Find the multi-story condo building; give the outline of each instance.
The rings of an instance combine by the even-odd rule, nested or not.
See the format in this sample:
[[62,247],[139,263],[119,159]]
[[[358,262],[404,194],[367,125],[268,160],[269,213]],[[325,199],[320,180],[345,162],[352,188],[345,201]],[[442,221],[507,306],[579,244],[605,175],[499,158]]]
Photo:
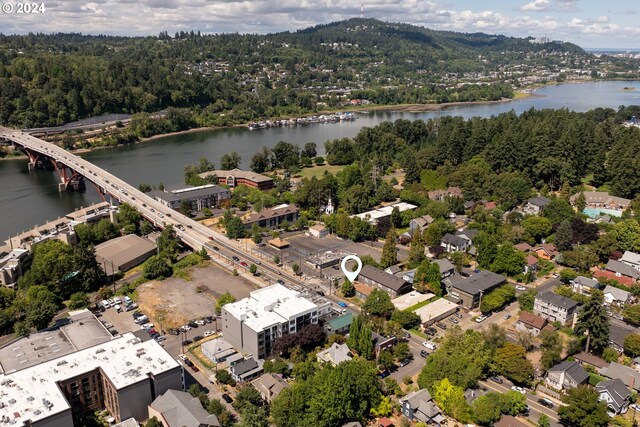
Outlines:
[[550,292],[546,292],[536,296],[534,302],[534,314],[538,315],[552,322],[557,321],[564,325],[573,323],[577,311],[578,303],[572,299]]
[[297,332],[306,325],[318,323],[318,318],[330,310],[330,301],[318,296],[305,295],[279,284],[250,292],[250,296],[234,303],[228,304],[222,307],[222,322],[223,337],[237,349],[247,354],[253,354],[256,358],[263,359],[273,354],[273,343],[281,336]]

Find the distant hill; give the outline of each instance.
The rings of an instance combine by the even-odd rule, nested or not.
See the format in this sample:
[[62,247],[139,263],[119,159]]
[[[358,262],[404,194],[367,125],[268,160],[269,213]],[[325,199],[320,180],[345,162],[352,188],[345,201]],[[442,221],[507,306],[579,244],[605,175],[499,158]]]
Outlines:
[[[268,118],[305,114],[328,109],[339,109],[352,97],[376,104],[459,102],[497,100],[514,96],[512,88],[521,86],[523,77],[544,71],[541,78],[562,78],[559,71],[570,66],[597,76],[602,67],[614,67],[619,72],[638,69],[638,60],[627,59],[600,60],[573,44],[560,42],[533,44],[530,39],[478,33],[469,34],[433,30],[409,24],[389,23],[371,19],[356,18],[295,31],[262,35],[248,34],[202,35],[198,32],[162,33],[155,37],[86,36],[79,34],[32,34],[21,36],[0,36],[0,124],[22,127],[53,126],[101,114],[152,112],[172,107],[186,110],[178,115],[168,114],[172,124],[162,131],[176,130],[196,125],[226,125]],[[158,132],[145,123],[148,134]]]

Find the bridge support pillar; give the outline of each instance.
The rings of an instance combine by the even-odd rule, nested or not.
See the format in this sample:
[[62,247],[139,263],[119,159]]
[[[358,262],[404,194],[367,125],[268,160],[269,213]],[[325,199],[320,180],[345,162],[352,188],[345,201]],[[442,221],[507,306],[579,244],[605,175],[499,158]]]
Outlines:
[[35,165],[33,163],[29,162],[28,165],[28,169],[31,173],[31,171],[35,170]]
[[67,191],[67,187],[65,183],[59,183],[58,185],[58,189],[60,193],[65,192]]

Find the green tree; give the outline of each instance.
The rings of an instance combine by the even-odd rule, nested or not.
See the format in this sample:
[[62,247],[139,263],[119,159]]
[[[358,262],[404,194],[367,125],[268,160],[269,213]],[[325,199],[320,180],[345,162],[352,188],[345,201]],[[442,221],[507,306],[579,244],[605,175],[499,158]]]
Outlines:
[[525,257],[523,253],[515,249],[512,245],[504,243],[499,248],[495,259],[491,266],[491,270],[497,273],[504,274],[511,276],[515,276],[522,273],[525,262]]
[[148,221],[147,220],[143,220],[140,225],[140,233],[142,236],[146,236],[153,232],[154,228],[152,224]]
[[457,326],[450,329],[436,351],[430,355],[418,378],[418,384],[420,388],[428,388],[432,391],[433,384],[447,377],[451,383],[464,389],[474,387],[479,379],[484,377],[490,358],[490,350],[484,345],[484,339],[480,333],[472,330],[463,331]]
[[225,226],[227,237],[230,239],[235,239],[244,238],[246,230],[245,226],[240,218],[234,216],[225,221]]
[[236,152],[234,151],[223,155],[220,160],[220,168],[223,170],[230,170],[239,168],[241,161],[241,156]]
[[423,234],[423,239],[424,243],[430,247],[438,247],[443,237],[447,233],[451,233],[455,231],[455,229],[451,223],[441,218],[435,221],[430,225],[426,229]]
[[386,350],[382,350],[378,356],[378,361],[377,359],[378,366],[382,369],[391,369],[394,365],[394,357],[392,353],[390,351]]
[[180,204],[180,212],[184,215],[190,217],[192,213],[192,208],[191,204],[189,200],[182,200]]
[[90,303],[89,297],[86,293],[82,292],[77,292],[72,294],[69,301],[68,306],[69,310],[75,310],[87,307]]
[[544,413],[540,415],[538,421],[538,426],[541,427],[550,427],[550,422],[549,417],[545,414]]
[[379,405],[376,407],[371,409],[371,415],[377,418],[382,417],[388,416],[392,414],[394,406],[391,400],[388,396],[383,396],[380,401]]
[[635,334],[635,333],[627,336],[624,340],[624,352],[632,357],[636,357],[640,355],[640,334]]
[[227,291],[219,297],[216,301],[216,313],[220,314],[221,310],[224,305],[232,303],[236,301],[236,298],[231,294]]
[[605,361],[610,362],[617,361],[619,357],[619,356],[618,352],[614,349],[610,347],[606,347],[602,353],[602,357]]
[[569,202],[563,199],[556,198],[551,200],[551,202],[546,205],[543,211],[543,216],[549,219],[552,224],[559,224],[565,220],[571,220],[575,215],[575,213]]
[[604,427],[608,425],[610,420],[607,414],[607,408],[605,403],[599,400],[599,394],[592,388],[588,386],[580,386],[568,391],[562,399],[566,406],[561,406],[558,410],[558,414],[560,421],[569,425],[580,427]]
[[425,246],[422,240],[422,234],[417,229],[412,238],[411,243],[409,255],[408,266],[410,269],[418,267],[426,258],[425,251]]
[[470,409],[464,397],[464,388],[453,385],[446,377],[435,384],[433,388],[433,398],[438,404],[444,413],[459,421],[464,422],[468,421]]
[[514,300],[515,300],[515,289],[511,284],[506,284],[490,291],[490,292],[483,296],[480,305],[480,311],[483,313],[487,313],[495,310]]
[[502,401],[501,397],[498,393],[490,392],[480,396],[473,401],[471,410],[474,416],[474,420],[480,425],[488,426],[492,426],[495,422],[499,420],[502,414]]
[[632,324],[637,326],[640,325],[640,304],[629,304],[624,307],[624,309],[622,313],[624,321]]
[[393,354],[397,361],[398,360],[402,360],[406,358],[411,356],[411,352],[408,343],[404,342],[400,342],[394,346],[393,350]]
[[516,383],[529,385],[533,379],[534,373],[534,368],[530,361],[526,358],[526,350],[522,347],[516,344],[506,342],[503,347],[497,350],[493,360],[493,366],[495,371],[505,376]]
[[144,193],[148,193],[148,192],[152,191],[152,186],[146,183],[140,183],[138,187],[138,190]]
[[131,234],[138,233],[140,222],[142,218],[141,214],[131,205],[125,202],[120,205],[118,209],[118,213],[117,218],[118,222],[122,229],[124,234]]
[[535,298],[538,293],[535,289],[529,289],[519,295],[517,299],[518,299],[519,304],[522,311],[532,312],[534,304]]
[[420,292],[424,292],[428,291],[432,292],[437,296],[442,296],[444,292],[443,290],[440,270],[438,264],[427,259],[425,259],[418,268],[414,276],[414,288]]
[[391,228],[387,234],[383,248],[380,264],[382,268],[386,268],[397,263],[396,233],[395,229]]
[[555,243],[558,250],[562,251],[566,251],[572,249],[572,243],[573,237],[571,223],[567,220],[565,220],[560,223],[556,232],[555,239]]
[[536,216],[527,216],[522,220],[521,224],[525,231],[527,237],[530,243],[540,242],[544,238],[550,235],[552,231],[552,223],[548,218]]
[[620,222],[616,223],[610,234],[616,242],[616,246],[622,250],[636,252],[640,252],[640,226],[636,219],[627,219]]
[[391,320],[397,322],[405,329],[412,329],[416,328],[420,325],[421,319],[415,312],[402,310],[395,310],[391,316]]
[[600,353],[608,346],[609,340],[609,322],[607,313],[603,303],[604,298],[601,291],[593,290],[589,301],[585,304],[579,316],[575,329],[576,335],[581,336],[586,333],[589,335],[590,347],[595,352]]
[[180,245],[179,240],[176,235],[172,225],[167,225],[162,231],[160,235],[157,239],[157,243],[158,251],[159,256],[168,260],[173,263],[175,262],[180,251]]
[[151,418],[144,424],[144,427],[163,427],[163,425],[155,416]]
[[250,273],[254,275],[255,276],[257,274],[258,270],[257,265],[252,263],[249,268]]
[[382,290],[374,289],[362,305],[362,311],[364,314],[381,317],[389,318],[394,310],[395,308],[388,294]]
[[540,334],[542,354],[541,359],[541,363],[546,371],[547,370],[556,365],[561,359],[561,352],[563,347],[562,340],[557,331],[543,330]]
[[143,269],[143,276],[149,280],[166,278],[171,276],[173,272],[171,267],[168,263],[165,258],[154,255],[147,260],[144,264]]
[[489,268],[494,261],[498,253],[498,246],[494,237],[491,235],[483,231],[481,231],[474,240],[474,244],[477,250],[477,260],[480,268]]
[[574,201],[574,204],[578,213],[582,213],[586,207],[586,199],[584,194],[585,193],[581,191],[577,196]]
[[349,298],[355,296],[355,288],[352,282],[346,279],[345,280],[341,287],[341,291],[344,297]]

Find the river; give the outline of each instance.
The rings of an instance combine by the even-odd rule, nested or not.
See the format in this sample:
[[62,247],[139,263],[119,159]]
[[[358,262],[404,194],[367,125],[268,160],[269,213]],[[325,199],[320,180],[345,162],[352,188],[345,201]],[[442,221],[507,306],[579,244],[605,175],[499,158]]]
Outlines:
[[[537,96],[503,103],[481,104],[451,106],[438,111],[413,113],[409,112],[376,111],[360,115],[357,121],[251,131],[243,128],[208,130],[164,137],[145,143],[88,152],[83,157],[134,185],[144,182],[156,185],[161,182],[168,186],[183,183],[183,167],[204,156],[219,165],[219,158],[227,152],[236,151],[242,156],[242,166],[247,167],[252,155],[263,146],[270,147],[282,140],[303,146],[307,142],[316,142],[320,156],[324,151],[324,141],[331,139],[355,136],[360,128],[398,119],[426,119],[446,115],[459,115],[467,118],[475,116],[488,117],[513,110],[518,114],[529,109],[562,108],[582,112],[599,107],[617,108],[621,105],[640,104],[640,81],[609,81],[583,84],[567,84],[545,87],[536,91]],[[29,173],[26,160],[0,161],[0,241],[19,232],[63,215],[79,207],[100,201],[91,184],[85,193],[58,193],[57,188],[57,177],[54,172],[37,171]],[[635,91],[624,91],[623,87],[636,87]]]

